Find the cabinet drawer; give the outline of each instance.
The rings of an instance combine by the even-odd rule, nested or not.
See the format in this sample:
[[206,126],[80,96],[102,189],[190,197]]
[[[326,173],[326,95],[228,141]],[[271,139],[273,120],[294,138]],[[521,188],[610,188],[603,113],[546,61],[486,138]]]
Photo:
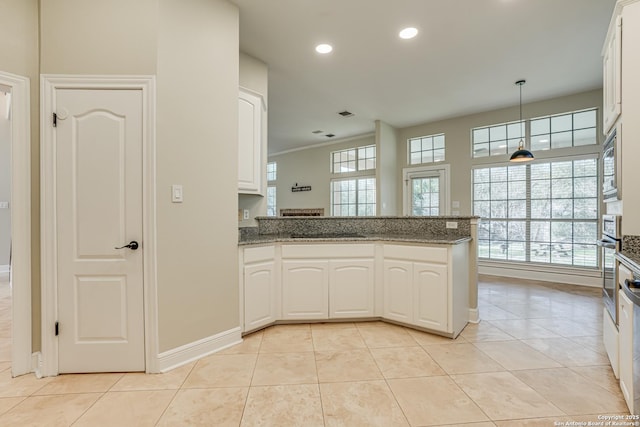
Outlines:
[[625,279],[633,280],[634,278],[632,271],[626,267],[626,266],[621,263],[619,264],[618,273],[618,283],[622,286],[624,285]]
[[317,244],[282,245],[282,258],[290,259],[303,258],[329,258],[333,259],[338,258],[353,258],[374,257],[375,250],[373,244],[324,244],[321,243]]
[[274,246],[262,246],[264,247],[246,248],[244,250],[244,264],[267,260],[273,260],[275,256],[275,250]]
[[422,247],[414,246],[392,245],[384,245],[384,258],[390,258],[417,261],[428,261],[440,263],[447,263],[447,248],[441,247]]

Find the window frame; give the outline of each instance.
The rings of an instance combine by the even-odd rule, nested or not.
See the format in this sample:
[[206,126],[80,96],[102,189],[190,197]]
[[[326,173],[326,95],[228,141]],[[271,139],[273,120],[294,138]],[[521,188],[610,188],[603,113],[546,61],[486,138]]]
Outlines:
[[[277,161],[267,162],[266,173],[266,178],[267,182],[275,182],[277,179]],[[273,165],[273,169],[271,171],[270,168],[271,165]],[[274,177],[271,180],[270,176]]]
[[[536,117],[533,117],[528,120],[529,124],[530,132],[529,144],[532,151],[549,151],[563,149],[598,145],[598,140],[599,136],[598,129],[598,107],[593,107],[584,109],[548,115]],[[591,144],[583,144],[575,145],[575,132],[580,131],[589,130],[593,129],[595,143]],[[575,115],[593,112],[595,117],[594,119],[593,126],[575,128]],[[567,133],[565,132],[571,132],[571,145],[562,147],[553,147],[553,134]],[[571,128],[568,130],[560,130],[554,132],[552,128],[553,124],[553,119],[562,117],[564,116],[571,116]],[[549,133],[533,133],[534,121],[540,121],[549,119]],[[548,148],[534,147],[534,138],[539,136],[549,135]]]
[[[407,139],[407,165],[415,167],[419,167],[421,165],[431,165],[440,163],[446,161],[446,136],[444,132],[435,134],[413,137]],[[418,151],[412,151],[412,143],[415,141],[420,140],[421,144],[427,139],[431,139],[431,148],[426,150],[422,149]],[[412,163],[412,153],[420,153],[421,160],[423,158],[425,152],[430,152],[432,161],[427,162]],[[437,138],[442,136],[443,142],[442,148],[435,148],[435,138]],[[435,154],[436,150],[442,150],[442,159],[435,160]]]
[[[367,144],[369,145],[358,146],[330,152],[329,158],[330,164],[330,173],[333,175],[340,175],[353,174],[359,172],[364,172],[375,171],[377,167],[377,150],[375,144]],[[349,160],[336,162],[334,157],[339,154],[352,152],[353,152],[353,160]],[[353,170],[347,170],[343,171],[339,170],[336,171],[336,165],[342,164],[354,162],[354,166]],[[367,151],[373,149],[373,157],[367,157]],[[367,160],[373,162],[373,167],[366,167]],[[365,162],[365,168],[360,168],[361,162]],[[364,151],[364,157],[361,157],[361,151]]]
[[[375,175],[362,175],[360,176],[355,176],[336,178],[330,179],[330,216],[335,217],[348,217],[375,216],[377,213],[377,180]],[[355,215],[336,215],[335,212],[336,205],[335,204],[335,198],[334,184],[338,182],[347,182],[350,181],[355,181],[355,203],[345,203],[347,204],[340,203],[339,206],[355,206]],[[361,191],[359,187],[359,180],[372,180],[374,187],[373,189],[374,203],[360,203],[359,199]],[[359,215],[358,213],[361,205],[373,205],[373,215]]]
[[[273,217],[278,217],[277,204],[277,185],[268,185],[266,191],[265,198],[266,196],[266,216]],[[269,195],[269,191],[271,188],[273,191],[273,195]],[[271,198],[273,201],[273,206],[270,205]],[[270,209],[273,209],[273,214],[270,214]]]
[[451,209],[451,201],[450,164],[441,164],[439,163],[435,165],[403,168],[403,216],[411,216],[412,209],[411,202],[411,189],[409,185],[412,177],[430,176],[439,175],[441,180],[441,207],[439,216],[446,216],[450,215]]
[[[526,191],[524,199],[526,206],[526,213],[524,217],[510,217],[508,210],[504,218],[481,217],[481,223],[502,222],[506,223],[508,229],[511,222],[524,222],[526,228],[523,242],[525,246],[524,260],[510,259],[507,252],[504,258],[499,257],[491,258],[491,251],[487,257],[481,255],[480,241],[487,240],[479,237],[478,253],[479,261],[482,265],[501,264],[507,264],[511,266],[524,265],[535,267],[540,270],[551,269],[569,270],[595,273],[599,272],[600,266],[599,252],[594,241],[591,250],[595,249],[595,265],[590,266],[575,264],[574,246],[588,244],[575,239],[575,233],[572,228],[572,241],[566,244],[572,245],[571,253],[572,263],[561,263],[553,262],[552,253],[549,254],[549,261],[533,260],[531,244],[549,243],[549,253],[558,242],[553,242],[553,237],[549,235],[549,242],[533,241],[531,235],[531,227],[532,223],[548,222],[550,234],[553,223],[590,223],[594,224],[596,236],[598,235],[602,208],[601,203],[601,196],[599,190],[601,167],[598,153],[590,153],[540,159],[529,163],[520,165],[507,162],[497,162],[471,165],[471,201],[473,215],[480,216],[476,209],[476,198],[475,185],[479,183],[475,182],[475,171],[481,169],[524,166]],[[548,199],[544,198],[532,199],[531,194],[532,179],[531,172],[531,165],[567,162],[572,162],[572,189],[576,187],[575,180],[583,177],[575,175],[575,161],[581,160],[595,160],[596,176],[585,176],[589,178],[595,178],[595,203],[596,210],[594,218],[575,218],[575,200],[586,199],[593,199],[594,197],[576,197],[574,192],[570,198],[562,198],[554,199],[551,193]],[[553,204],[552,200],[573,200],[572,217],[568,218],[553,217],[551,206],[549,218],[539,217],[532,217],[532,205],[537,200],[547,200]],[[507,195],[506,203],[508,207],[509,199]],[[505,242],[510,242],[507,234]],[[554,181],[551,176],[548,181]],[[506,179],[507,186],[510,181]],[[489,243],[493,240],[489,237]],[[492,200],[491,196],[488,201]]]

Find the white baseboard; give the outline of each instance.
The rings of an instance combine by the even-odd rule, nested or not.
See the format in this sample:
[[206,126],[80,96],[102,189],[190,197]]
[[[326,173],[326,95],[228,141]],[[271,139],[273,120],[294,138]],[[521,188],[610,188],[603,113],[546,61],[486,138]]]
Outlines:
[[545,271],[535,271],[528,269],[522,269],[505,266],[491,265],[479,265],[479,274],[540,281],[547,282],[568,284],[585,286],[590,287],[602,287],[602,278],[595,273],[592,275],[580,274],[575,271],[564,271],[559,267],[557,272]]
[[158,370],[163,373],[229,347],[242,342],[240,326],[197,341],[169,350],[158,355]]
[[472,309],[474,308],[469,308],[469,316],[468,321],[471,323],[479,323],[480,321],[479,310],[478,308]]
[[34,372],[37,378],[41,378],[43,377],[41,369],[42,363],[41,352],[37,351],[39,352],[36,352],[32,353],[31,367],[31,371]]

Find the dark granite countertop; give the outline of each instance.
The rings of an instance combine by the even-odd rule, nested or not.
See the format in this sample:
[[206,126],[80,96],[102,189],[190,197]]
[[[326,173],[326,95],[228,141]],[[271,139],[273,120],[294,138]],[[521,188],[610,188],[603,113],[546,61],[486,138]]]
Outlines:
[[471,240],[471,236],[448,235],[444,234],[434,235],[385,234],[364,234],[340,236],[335,234],[327,235],[308,236],[302,237],[289,234],[253,234],[255,235],[245,236],[237,243],[240,246],[275,243],[330,243],[371,242],[375,241],[392,242],[405,242],[410,243],[433,244],[455,245],[467,242]]

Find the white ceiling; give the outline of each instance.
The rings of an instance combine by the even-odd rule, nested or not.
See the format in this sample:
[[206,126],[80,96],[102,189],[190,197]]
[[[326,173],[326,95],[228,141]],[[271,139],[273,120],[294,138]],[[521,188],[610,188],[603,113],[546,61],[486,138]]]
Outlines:
[[[615,0],[231,0],[240,7],[240,50],[265,62],[269,67],[269,152],[272,153],[373,132],[376,118],[398,128],[518,104],[518,90],[515,81],[523,78],[528,81],[523,87],[523,103],[599,88],[602,86],[601,51]],[[420,32],[414,40],[401,40],[398,35],[399,30],[408,26],[417,27]],[[316,54],[314,47],[323,42],[332,44],[335,50],[327,55]],[[354,117],[344,118],[336,114],[344,109],[354,113]],[[335,138],[326,138],[325,133],[335,133]],[[322,130],[324,134],[314,135],[313,130]]]

